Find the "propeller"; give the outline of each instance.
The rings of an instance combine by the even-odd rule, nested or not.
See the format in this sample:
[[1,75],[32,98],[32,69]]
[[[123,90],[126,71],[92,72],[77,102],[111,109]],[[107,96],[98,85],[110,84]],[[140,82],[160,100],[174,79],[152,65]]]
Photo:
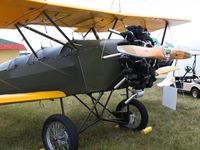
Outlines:
[[118,51],[121,53],[127,54],[132,56],[141,57],[151,58],[160,60],[175,59],[186,59],[191,57],[192,55],[188,52],[182,50],[176,49],[170,49],[163,46],[159,46],[151,48],[138,46],[132,45],[119,45],[121,46],[117,46]]
[[159,68],[155,71],[157,75],[166,74],[173,71],[179,70],[179,67],[175,66],[164,66],[166,67],[161,67]]

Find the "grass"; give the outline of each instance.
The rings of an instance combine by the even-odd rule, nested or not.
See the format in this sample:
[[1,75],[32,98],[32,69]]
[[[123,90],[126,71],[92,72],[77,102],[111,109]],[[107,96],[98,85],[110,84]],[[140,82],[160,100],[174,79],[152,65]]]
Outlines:
[[[199,127],[200,119],[200,100],[196,100],[188,95],[178,95],[177,111],[175,111],[168,109],[161,105],[162,95],[162,89],[155,86],[154,87],[145,91],[145,96],[139,100],[147,107],[149,114],[149,125],[153,127],[153,132],[147,135],[143,135],[138,132],[134,132],[124,128],[114,128],[115,124],[104,122],[99,122],[96,126],[91,128],[79,136],[79,149],[84,150],[133,150],[131,149],[148,150],[188,150],[199,149],[200,145],[200,125]],[[60,108],[59,101],[45,101],[47,102],[37,103],[39,102],[0,106],[0,150],[36,150],[42,147],[41,132],[43,123],[47,117],[53,114],[60,113]],[[66,114],[77,124],[86,116],[87,111],[77,100],[72,97],[68,97],[64,102]],[[122,91],[118,91],[113,95],[110,107],[114,109],[119,101],[123,99],[120,94],[122,94]],[[89,99],[84,96],[81,96],[85,101],[89,103]]]

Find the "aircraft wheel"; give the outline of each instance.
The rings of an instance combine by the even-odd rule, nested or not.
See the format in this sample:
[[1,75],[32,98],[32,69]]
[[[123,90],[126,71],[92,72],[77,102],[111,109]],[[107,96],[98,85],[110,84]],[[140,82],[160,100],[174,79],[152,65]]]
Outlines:
[[129,128],[133,130],[141,130],[147,127],[148,121],[148,115],[147,111],[145,107],[142,103],[135,99],[132,99],[128,105],[124,104],[125,100],[121,101],[117,106],[116,111],[121,113],[123,115],[120,115],[120,120],[121,120],[128,123],[122,124],[119,125]]
[[197,88],[193,88],[191,91],[191,93],[192,97],[197,98],[199,98],[200,96],[200,92]]
[[43,128],[42,134],[42,138],[44,145],[47,150],[61,150],[59,149],[68,150],[77,150],[78,148],[78,135],[77,130],[75,126],[71,120],[67,117],[63,115],[57,114],[50,116],[45,122]]

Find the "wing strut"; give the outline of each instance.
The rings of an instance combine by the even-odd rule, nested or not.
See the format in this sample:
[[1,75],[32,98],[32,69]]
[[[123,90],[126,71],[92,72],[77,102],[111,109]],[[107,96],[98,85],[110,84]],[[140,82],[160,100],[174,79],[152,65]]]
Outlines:
[[36,33],[49,39],[58,43],[62,45],[66,45],[66,44],[50,36],[39,31],[32,28],[21,23],[19,23],[17,24],[31,31]]
[[92,28],[91,27],[83,37],[84,38],[91,32]]
[[37,59],[38,57],[38,56],[32,47],[23,33],[20,29],[19,27],[19,23],[15,24],[15,26],[18,31],[21,35],[29,47],[32,52],[35,56]]
[[95,28],[96,27],[92,27],[91,29],[94,34],[95,37],[98,41],[100,39]]
[[[114,22],[112,29],[114,29],[118,21],[118,19],[115,19]],[[110,39],[113,32],[110,32],[109,37],[108,35],[108,39]]]
[[75,49],[76,47],[74,44],[69,38],[60,28],[52,19],[47,13],[46,11],[43,11],[44,16],[54,25],[57,29],[67,40]]
[[168,22],[167,20],[165,26],[165,27],[162,39],[161,44],[162,46],[164,43],[165,37],[167,28],[169,23]]

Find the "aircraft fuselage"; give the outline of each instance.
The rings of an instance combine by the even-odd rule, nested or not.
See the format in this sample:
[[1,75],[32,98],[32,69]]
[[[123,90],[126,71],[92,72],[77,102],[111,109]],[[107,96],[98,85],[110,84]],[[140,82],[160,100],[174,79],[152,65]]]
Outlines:
[[60,90],[66,92],[68,95],[85,93],[89,93],[97,91],[104,91],[112,89],[122,77],[122,70],[117,57],[104,60],[100,56],[105,55],[112,54],[117,52],[117,44],[120,40],[88,40],[86,41],[73,41],[78,44],[77,49],[72,48],[68,46],[60,47],[51,47],[42,49],[37,51],[38,59],[33,54],[25,55],[20,56],[10,61],[0,65],[0,94],[16,93],[29,92],[39,91]]

